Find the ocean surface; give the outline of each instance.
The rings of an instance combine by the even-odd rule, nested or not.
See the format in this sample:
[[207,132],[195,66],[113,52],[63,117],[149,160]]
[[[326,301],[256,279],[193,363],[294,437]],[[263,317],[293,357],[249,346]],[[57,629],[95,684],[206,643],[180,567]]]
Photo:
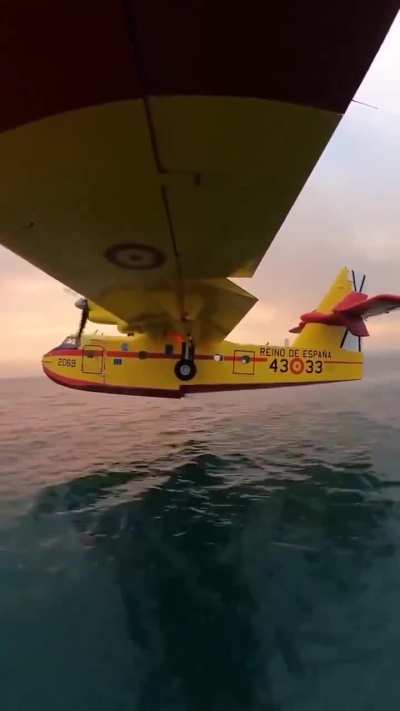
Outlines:
[[198,395],[175,401],[84,393],[61,388],[42,378],[0,380],[0,711],[397,711],[400,706],[400,353],[371,358],[365,382],[266,391]]

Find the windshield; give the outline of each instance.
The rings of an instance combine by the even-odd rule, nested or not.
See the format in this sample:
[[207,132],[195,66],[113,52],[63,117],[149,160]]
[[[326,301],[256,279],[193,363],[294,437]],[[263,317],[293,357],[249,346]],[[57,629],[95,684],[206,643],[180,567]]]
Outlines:
[[58,347],[59,348],[77,348],[77,339],[75,335],[68,335],[64,340]]

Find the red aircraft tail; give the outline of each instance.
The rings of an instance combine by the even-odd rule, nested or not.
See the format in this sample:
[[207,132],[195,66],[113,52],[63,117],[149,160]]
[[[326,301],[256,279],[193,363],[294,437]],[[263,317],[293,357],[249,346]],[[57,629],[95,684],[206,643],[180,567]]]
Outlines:
[[355,336],[360,337],[365,337],[369,335],[364,319],[369,317],[387,313],[397,308],[400,308],[400,296],[386,294],[369,297],[365,294],[351,292],[348,296],[335,306],[331,312],[327,313],[323,313],[316,310],[301,315],[301,320],[298,326],[289,331],[293,333],[300,333],[306,324],[311,323],[318,323],[328,325],[343,326]]
[[[359,339],[369,335],[364,319],[389,312],[400,307],[400,295],[383,294],[371,297],[361,291],[366,281],[363,276],[357,288],[357,278],[354,272],[343,269],[328,295],[327,300],[323,301],[318,309],[301,315],[299,325],[289,331],[293,333],[302,334],[305,327],[310,324],[319,324],[325,326],[332,326],[341,327],[344,335],[340,345],[344,348],[347,334],[351,334]],[[348,292],[342,287],[345,283],[349,283]],[[360,341],[357,347],[360,351]],[[336,304],[334,299],[336,293]]]

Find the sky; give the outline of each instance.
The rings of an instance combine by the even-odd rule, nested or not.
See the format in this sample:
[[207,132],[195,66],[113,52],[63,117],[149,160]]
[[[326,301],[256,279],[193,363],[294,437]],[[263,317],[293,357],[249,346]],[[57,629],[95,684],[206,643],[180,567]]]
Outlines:
[[[237,281],[261,300],[231,334],[230,339],[251,343],[283,343],[289,328],[297,324],[300,314],[315,308],[343,265],[367,273],[367,293],[400,293],[400,196],[399,191],[400,159],[400,18],[399,14],[354,99],[379,108],[352,103],[253,278]],[[0,246],[0,324],[2,335],[0,354],[0,377],[39,375],[42,354],[63,340],[65,336],[76,331],[80,314],[74,306],[75,296],[58,282]],[[400,313],[395,313],[368,321],[369,336],[366,351],[400,349]]]

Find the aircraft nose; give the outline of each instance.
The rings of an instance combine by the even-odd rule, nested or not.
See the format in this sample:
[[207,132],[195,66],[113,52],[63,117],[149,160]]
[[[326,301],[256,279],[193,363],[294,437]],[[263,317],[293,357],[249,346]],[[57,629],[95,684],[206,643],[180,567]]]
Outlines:
[[57,350],[58,349],[54,348],[43,354],[41,361],[42,369],[45,375],[52,380],[54,380],[55,376],[57,360]]
[[42,363],[46,362],[47,359],[47,362],[49,358],[53,355],[53,351],[51,350],[42,355]]

